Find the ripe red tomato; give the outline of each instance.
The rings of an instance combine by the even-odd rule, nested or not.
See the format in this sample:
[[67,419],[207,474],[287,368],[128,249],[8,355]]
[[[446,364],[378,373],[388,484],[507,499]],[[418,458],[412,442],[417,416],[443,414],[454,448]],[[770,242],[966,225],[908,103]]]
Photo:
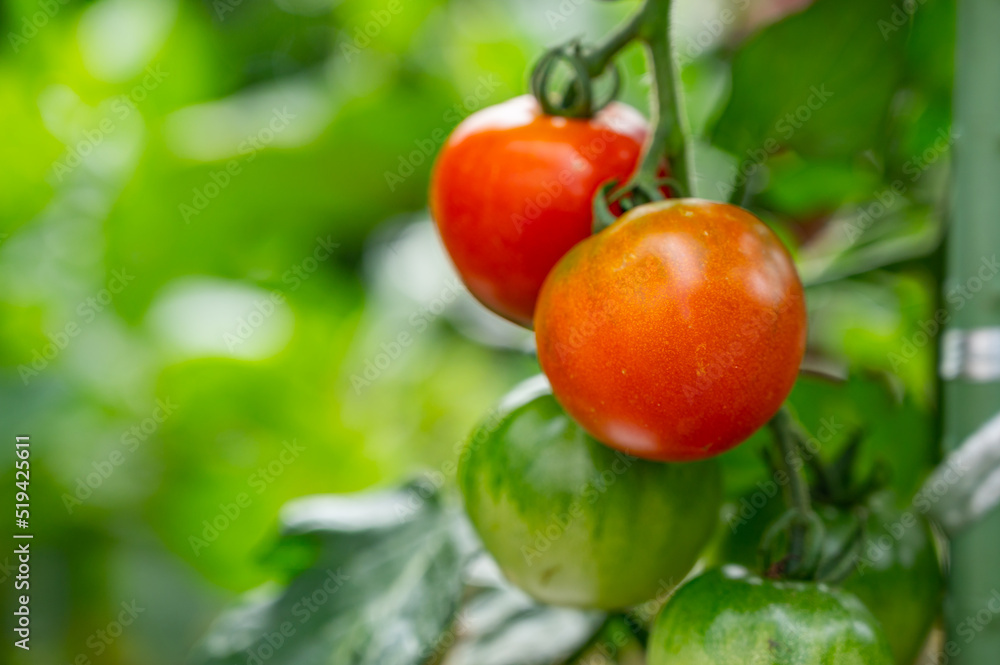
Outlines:
[[623,183],[635,169],[648,131],[646,122],[639,112],[625,104],[611,103],[591,119],[574,119],[544,115],[533,97],[528,94],[480,111],[465,119],[448,138],[435,164],[430,193],[431,210],[446,248],[468,288],[488,309],[529,328],[540,287],[552,267],[571,247],[591,234],[593,197],[599,186],[614,178]]
[[599,441],[634,455],[656,460],[683,461],[711,457],[739,444],[774,415],[794,384],[806,345],[806,316],[803,289],[791,258],[779,239],[757,218],[737,206],[692,199],[675,199],[636,207],[607,229],[578,244],[555,266],[542,288],[535,317],[539,360],[556,397],[569,414]]

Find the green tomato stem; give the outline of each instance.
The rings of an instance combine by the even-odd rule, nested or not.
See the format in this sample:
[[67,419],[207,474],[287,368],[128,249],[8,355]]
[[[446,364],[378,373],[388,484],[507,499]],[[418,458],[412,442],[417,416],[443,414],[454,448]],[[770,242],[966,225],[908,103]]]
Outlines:
[[[787,475],[788,481],[784,486],[784,497],[788,508],[804,518],[813,517],[809,488],[803,472],[803,462],[797,441],[799,436],[792,419],[786,408],[782,408],[769,422],[779,454],[778,462],[780,470]],[[785,574],[791,578],[811,575],[808,562],[813,558],[808,551],[816,539],[810,537],[810,521],[805,519],[792,520],[789,529],[789,554]]]
[[683,190],[680,194],[686,196],[692,191],[687,160],[686,142],[682,128],[682,113],[678,74],[672,50],[671,27],[671,0],[647,0],[642,9],[643,19],[639,37],[645,45],[650,68],[653,77],[651,113],[654,120],[654,128],[635,180],[649,188],[652,184],[652,193],[659,193],[659,170],[664,156],[669,164],[672,178],[680,184]]
[[[671,0],[645,0],[639,10],[587,57],[587,66],[592,69],[591,74],[602,72],[611,56],[635,38],[643,43],[652,79],[650,108],[654,127],[646,145],[641,163],[634,176],[620,188],[622,192],[630,192],[633,205],[662,199],[660,170],[665,160],[669,166],[671,177],[670,182],[678,195],[687,196],[692,190],[686,142],[682,126],[682,113],[678,74],[672,50],[671,29]],[[595,219],[595,232],[607,226],[611,220]],[[607,198],[603,193],[595,202],[595,206],[604,206]]]
[[[614,57],[630,43],[637,40],[643,43],[652,78],[651,99],[652,130],[636,174],[618,190],[631,196],[621,204],[626,207],[664,198],[660,188],[667,182],[679,196],[688,196],[693,190],[686,140],[682,125],[683,116],[678,72],[672,49],[671,28],[671,0],[643,0],[641,7],[619,26],[592,48],[583,49],[577,44],[552,50],[539,61],[532,77],[532,91],[546,113],[581,117],[593,114],[595,106],[590,87],[593,79],[603,74],[611,64]],[[547,98],[545,87],[552,67],[558,58],[563,58],[577,70],[575,81],[563,96],[561,108],[554,107]],[[605,189],[596,195],[594,203],[595,212],[594,233],[598,232],[614,221],[614,215],[608,210],[609,190]],[[665,181],[659,174],[664,161],[669,167],[671,177]],[[616,87],[618,81],[617,70],[614,70]]]
[[592,77],[598,77],[604,72],[615,56],[619,53],[630,43],[636,39],[640,32],[646,19],[646,7],[650,2],[646,0],[640,8],[594,46],[586,50],[583,57],[588,73]]
[[782,470],[788,475],[789,481],[784,488],[789,507],[804,513],[811,512],[811,501],[807,482],[802,471],[803,464],[792,419],[786,408],[783,408],[773,417],[769,424],[774,434],[774,438],[780,454],[779,462]]

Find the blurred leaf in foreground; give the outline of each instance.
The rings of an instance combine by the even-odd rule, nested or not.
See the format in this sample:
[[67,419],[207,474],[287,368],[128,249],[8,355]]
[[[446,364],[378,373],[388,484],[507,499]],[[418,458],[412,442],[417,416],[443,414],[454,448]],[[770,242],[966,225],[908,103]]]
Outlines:
[[287,561],[294,554],[310,548],[315,560],[295,575],[284,590],[262,589],[250,594],[243,605],[227,612],[217,621],[194,655],[193,662],[206,665],[258,663],[309,665],[333,663],[359,665],[418,665],[434,652],[453,619],[460,598],[462,553],[454,515],[443,506],[435,490],[418,481],[393,490],[353,495],[312,497],[289,503],[283,514],[282,535],[272,558]]
[[[548,665],[565,662],[591,640],[607,618],[604,612],[541,605],[504,580],[494,560],[484,553],[469,568],[469,586],[480,588],[464,605],[456,622],[460,635],[444,660],[444,665]],[[451,639],[441,646],[450,646]]]

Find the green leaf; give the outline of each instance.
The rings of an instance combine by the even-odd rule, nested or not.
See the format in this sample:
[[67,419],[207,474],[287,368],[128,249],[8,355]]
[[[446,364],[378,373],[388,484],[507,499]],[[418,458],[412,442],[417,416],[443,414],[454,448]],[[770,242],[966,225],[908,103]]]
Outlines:
[[434,488],[415,482],[394,490],[354,495],[310,497],[290,503],[283,512],[283,528],[274,559],[284,559],[283,552],[294,551],[298,560],[303,544],[314,545],[314,564],[294,576],[284,589],[262,588],[250,594],[243,605],[225,613],[214,625],[195,653],[194,662],[207,665],[267,662],[271,665],[420,665],[435,651],[454,616],[462,589],[461,570],[463,557],[455,513],[444,508]]
[[835,218],[801,252],[799,258],[799,271],[804,284],[813,286],[867,273],[930,255],[940,244],[944,230],[943,223],[936,211],[927,206],[915,205],[904,199],[893,190],[887,187],[878,193],[877,199]]
[[766,159],[782,148],[791,148],[805,155],[829,158],[845,157],[882,144],[888,108],[899,80],[906,29],[884,35],[877,25],[892,14],[892,4],[886,0],[820,0],[804,11],[766,28],[741,46],[733,60],[731,96],[714,131],[714,142],[743,159],[757,160],[755,153]]
[[803,159],[799,154],[787,152],[775,156],[768,161],[768,178],[766,188],[758,195],[758,201],[770,210],[793,216],[799,221],[826,214],[846,203],[866,201],[880,190],[881,175],[875,165],[862,158],[849,162],[841,160],[828,161]]

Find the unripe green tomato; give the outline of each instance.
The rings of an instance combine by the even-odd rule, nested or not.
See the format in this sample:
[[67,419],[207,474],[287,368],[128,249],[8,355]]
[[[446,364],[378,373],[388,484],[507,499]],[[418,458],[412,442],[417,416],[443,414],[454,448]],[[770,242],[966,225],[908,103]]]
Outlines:
[[[891,492],[881,492],[866,501],[868,516],[860,556],[851,574],[839,586],[861,600],[877,619],[884,630],[898,665],[911,665],[917,657],[940,611],[944,588],[944,580],[930,524],[916,510],[901,511],[894,506],[894,497]],[[751,507],[752,495],[744,498],[730,520],[718,552],[713,558],[718,564],[733,563],[754,568],[758,558],[757,548],[766,529],[784,510],[780,497],[773,498],[759,510]],[[856,526],[849,512],[832,506],[816,505],[816,510],[825,523],[824,556],[833,558],[848,545]]]
[[849,593],[814,582],[775,581],[754,576],[737,565],[707,572],[689,581],[671,598],[655,621],[648,645],[648,665],[894,665],[892,653],[881,627],[862,602]]
[[519,386],[504,400],[497,413],[475,429],[460,460],[458,477],[468,513],[487,549],[493,554],[507,578],[538,600],[549,604],[602,609],[622,608],[645,601],[678,584],[692,568],[714,530],[721,502],[721,479],[715,462],[664,464],[642,460],[608,448],[588,435],[556,402],[544,377],[539,376]]

